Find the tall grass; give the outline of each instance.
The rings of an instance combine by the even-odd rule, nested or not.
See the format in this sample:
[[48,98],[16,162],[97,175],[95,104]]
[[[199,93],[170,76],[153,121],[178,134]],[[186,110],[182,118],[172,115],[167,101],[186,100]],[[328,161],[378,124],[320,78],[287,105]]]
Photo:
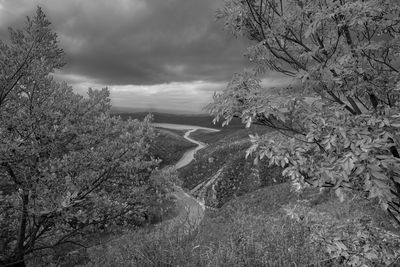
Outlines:
[[[281,266],[347,266],[345,258],[328,254],[327,247],[315,239],[316,231],[322,228],[327,235],[320,236],[328,241],[332,236],[329,231],[342,231],[348,238],[342,241],[349,247],[348,252],[362,257],[363,244],[358,242],[349,243],[352,239],[359,240],[353,228],[370,217],[371,222],[366,222],[365,231],[379,227],[379,231],[366,231],[371,247],[381,247],[380,251],[394,251],[399,248],[398,242],[391,244],[384,240],[369,238],[367,233],[396,233],[395,229],[389,232],[390,224],[383,212],[375,209],[372,202],[358,200],[341,203],[328,195],[315,194],[315,190],[299,195],[290,194],[289,185],[283,184],[259,190],[231,201],[218,211],[206,211],[206,215],[200,225],[182,222],[178,224],[161,224],[148,229],[130,233],[112,242],[87,250],[90,260],[86,266],[179,266],[184,267],[198,266],[202,267]],[[383,266],[381,260],[367,261],[374,264],[366,266]],[[382,257],[397,257],[398,251]]]
[[307,230],[304,226],[287,219],[281,226],[277,224],[274,218],[244,214],[235,214],[236,217],[229,222],[224,220],[218,223],[218,219],[206,219],[199,228],[193,228],[186,234],[181,233],[187,230],[180,225],[171,231],[167,231],[163,228],[154,228],[149,231],[145,231],[129,234],[113,242],[89,250],[90,262],[86,266],[157,266],[161,267],[168,266],[253,266],[304,266],[321,260],[319,249],[311,244],[308,239]]

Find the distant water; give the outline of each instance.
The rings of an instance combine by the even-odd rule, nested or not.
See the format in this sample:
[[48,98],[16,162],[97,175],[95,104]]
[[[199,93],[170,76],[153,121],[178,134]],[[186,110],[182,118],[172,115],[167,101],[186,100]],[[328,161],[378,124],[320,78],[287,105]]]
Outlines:
[[151,123],[156,127],[165,128],[169,129],[182,130],[189,130],[198,129],[207,130],[213,132],[217,132],[221,130],[210,128],[204,127],[192,125],[175,124],[165,123]]

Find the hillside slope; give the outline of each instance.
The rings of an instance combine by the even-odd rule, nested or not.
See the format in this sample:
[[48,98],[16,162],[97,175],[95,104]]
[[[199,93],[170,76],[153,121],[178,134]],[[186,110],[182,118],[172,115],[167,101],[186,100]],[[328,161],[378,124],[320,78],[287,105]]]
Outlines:
[[385,213],[373,202],[356,195],[342,203],[334,196],[309,189],[300,194],[293,193],[289,184],[284,183],[278,185],[270,186],[248,193],[229,201],[217,211],[206,211],[206,215],[199,227],[184,238],[179,234],[182,229],[176,229],[176,236],[172,238],[162,232],[150,235],[145,231],[131,233],[113,243],[90,252],[91,263],[85,266],[219,266],[223,267],[290,266],[399,266],[397,261],[400,251],[400,232]]
[[[192,190],[192,193],[196,194],[198,190],[193,190],[196,186],[210,178],[214,177],[214,182],[206,191],[200,198],[204,197],[208,206],[219,207],[234,197],[267,186],[281,183],[285,181],[281,175],[281,168],[276,166],[269,167],[264,161],[256,166],[251,158],[245,159],[246,151],[250,145],[249,134],[260,134],[268,132],[274,134],[269,128],[254,128],[248,129],[227,128],[219,132],[211,133],[207,133],[200,130],[193,133],[191,137],[202,142],[209,143],[207,147],[201,150],[196,154],[194,162],[179,170],[180,176],[184,187]],[[218,177],[214,176],[218,173]]]

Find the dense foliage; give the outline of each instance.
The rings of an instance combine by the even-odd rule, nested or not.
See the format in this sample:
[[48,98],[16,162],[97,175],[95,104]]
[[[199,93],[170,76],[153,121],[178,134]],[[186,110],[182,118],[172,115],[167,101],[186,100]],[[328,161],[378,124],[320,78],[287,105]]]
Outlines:
[[[400,78],[399,74],[400,36],[400,3],[393,0],[227,0],[223,9],[219,10],[218,17],[224,20],[227,28],[235,34],[244,36],[254,42],[248,49],[246,55],[255,68],[235,75],[225,90],[214,95],[214,102],[207,107],[217,120],[223,118],[227,124],[233,117],[239,117],[246,125],[257,124],[269,126],[281,133],[273,138],[255,135],[250,137],[252,144],[247,155],[256,154],[255,162],[265,159],[284,168],[283,174],[289,178],[296,189],[301,190],[308,186],[332,188],[342,202],[349,193],[357,192],[360,196],[378,200],[382,207],[400,224]],[[384,265],[393,264],[398,260],[397,254],[388,251],[399,251],[393,247],[381,251],[369,250],[370,246],[380,246],[374,234],[364,235],[364,226],[355,223],[353,229],[332,228],[331,232],[312,231],[311,235],[317,240],[324,240],[328,254],[342,259],[342,263],[352,266]],[[261,86],[261,78],[269,69],[287,75],[297,82],[294,87],[280,89],[275,95]],[[359,247],[346,246],[339,240],[350,240]],[[330,229],[329,223],[321,226],[322,230]]]
[[[370,198],[378,198],[383,207],[399,220],[400,212],[400,161],[399,157],[400,139],[400,86],[399,82],[400,28],[400,3],[394,0],[227,0],[223,9],[219,10],[218,17],[224,20],[227,28],[237,35],[242,35],[255,42],[247,49],[247,56],[255,68],[235,75],[224,92],[214,94],[214,103],[207,107],[217,120],[223,118],[228,122],[235,117],[239,117],[248,125],[253,123],[271,126],[283,134],[279,137],[271,139],[260,136],[251,136],[252,145],[248,153],[256,152],[258,159],[269,158],[271,164],[277,164],[285,167],[284,173],[299,188],[307,185],[333,188],[340,199],[344,198],[347,191],[360,191]],[[279,97],[271,95],[262,87],[259,79],[269,70],[274,70],[298,80],[303,85],[281,91]]]
[[89,89],[87,98],[76,94],[67,84],[54,82],[51,73],[63,66],[63,51],[58,48],[57,36],[50,28],[50,23],[39,7],[35,17],[26,21],[25,27],[21,30],[10,29],[10,41],[0,42],[0,265],[8,263],[23,266],[24,256],[34,252],[54,248],[59,245],[70,242],[75,244],[76,240],[88,227],[105,226],[117,223],[126,223],[130,214],[135,213],[135,207],[153,195],[148,192],[154,190],[150,174],[155,163],[148,153],[148,144],[154,133],[148,118],[142,122],[129,120],[125,122],[116,117],[109,117],[110,102],[108,89],[98,91]]

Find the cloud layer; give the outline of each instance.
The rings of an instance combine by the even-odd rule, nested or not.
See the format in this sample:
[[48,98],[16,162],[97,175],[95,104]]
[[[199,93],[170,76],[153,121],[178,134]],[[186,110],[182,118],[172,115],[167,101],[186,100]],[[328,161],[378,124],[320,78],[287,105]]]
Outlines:
[[[7,26],[19,27],[22,23],[24,16],[34,14],[35,6],[40,5],[47,13],[60,39],[60,46],[66,51],[68,64],[56,77],[71,83],[80,92],[87,84],[95,87],[109,86],[115,90],[111,93],[115,105],[127,105],[123,100],[127,98],[143,100],[147,93],[157,91],[155,99],[150,105],[184,105],[191,96],[196,107],[210,100],[211,91],[222,89],[233,73],[241,71],[246,64],[246,60],[242,55],[246,46],[245,42],[232,37],[222,29],[221,23],[215,21],[214,15],[217,8],[223,4],[221,0],[69,0],[0,0],[0,37],[5,39]],[[124,97],[118,96],[116,88],[124,88]],[[144,101],[134,101],[129,105],[138,105]]]

